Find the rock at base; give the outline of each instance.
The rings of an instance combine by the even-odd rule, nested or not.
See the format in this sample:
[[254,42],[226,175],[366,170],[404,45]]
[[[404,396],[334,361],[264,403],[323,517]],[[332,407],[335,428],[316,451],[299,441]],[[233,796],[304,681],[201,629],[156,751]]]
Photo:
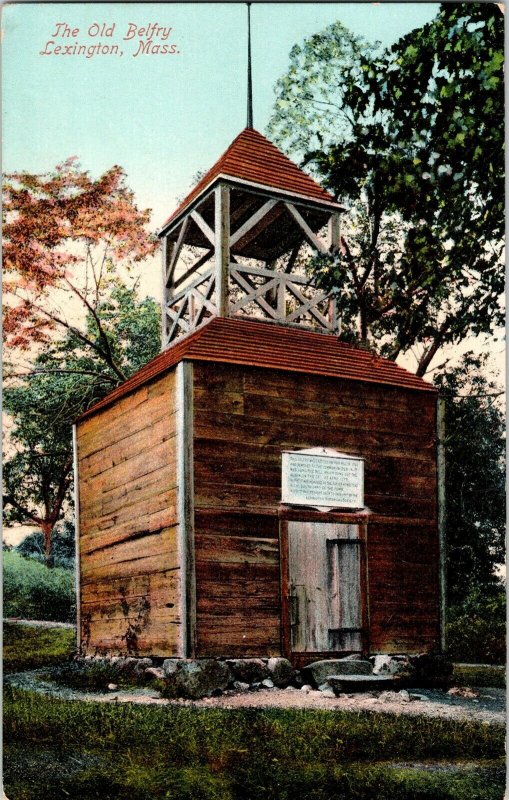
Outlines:
[[165,695],[169,697],[184,697],[195,699],[212,696],[220,690],[224,690],[228,685],[231,679],[231,673],[226,663],[212,659],[203,659],[192,661],[180,660],[177,665],[167,665],[171,670],[165,668],[166,661],[163,665],[166,675],[166,686]]
[[165,673],[163,669],[155,667],[149,667],[144,671],[144,676],[147,681],[160,680],[164,680],[165,676]]
[[421,687],[435,686],[444,687],[450,683],[453,671],[453,664],[444,655],[433,653],[423,653],[413,656],[409,656],[409,662],[412,669],[412,681],[413,685]]
[[233,689],[238,692],[245,692],[249,691],[250,687],[251,686],[247,683],[239,681],[234,681],[233,684]]
[[226,663],[231,671],[232,675],[235,680],[251,684],[259,682],[260,683],[265,679],[271,677],[267,664],[260,658],[247,658],[245,659],[227,659]]
[[271,679],[276,687],[283,688],[287,686],[295,680],[296,673],[291,663],[286,658],[278,657],[273,657],[268,659],[267,666]]
[[328,682],[335,693],[352,692],[369,692],[374,690],[391,688],[396,682],[392,676],[354,675],[332,675],[327,678]]
[[302,672],[305,678],[317,686],[327,682],[330,675],[338,676],[341,675],[372,675],[372,667],[370,662],[366,660],[358,660],[332,659],[330,660],[321,660],[312,663],[303,668]]
[[401,675],[405,674],[408,675],[411,671],[410,662],[406,656],[397,656],[381,654],[374,657],[373,672],[374,675]]

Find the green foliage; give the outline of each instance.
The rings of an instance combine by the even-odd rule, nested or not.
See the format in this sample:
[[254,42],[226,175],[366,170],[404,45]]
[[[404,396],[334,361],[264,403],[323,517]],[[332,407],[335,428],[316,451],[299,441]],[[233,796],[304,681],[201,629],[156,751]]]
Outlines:
[[393,358],[417,345],[420,350],[418,374],[424,375],[440,347],[458,342],[470,334],[489,333],[504,322],[500,299],[503,292],[504,169],[503,16],[495,4],[444,3],[435,21],[411,33],[383,52],[352,35],[338,22],[291,50],[289,72],[277,83],[275,110],[267,131],[286,151],[303,159],[332,193],[343,199],[352,211],[345,221],[341,254],[314,259],[309,265],[323,287],[336,290],[346,338],[357,337]]
[[68,661],[76,649],[76,634],[74,629],[64,628],[54,628],[35,627],[5,622],[3,626],[3,668],[5,673],[9,673],[38,668],[44,666],[56,665]]
[[52,341],[36,358],[28,374],[11,378],[4,391],[4,408],[13,422],[8,436],[14,453],[6,461],[4,467],[4,522],[34,522],[43,531],[45,542],[44,552],[47,563],[51,565],[51,545],[53,529],[72,502],[72,425],[76,417],[158,353],[160,348],[160,309],[152,298],[139,299],[136,287],[128,287],[115,276],[102,280],[110,288],[102,290],[101,301],[87,317],[84,337],[78,329],[68,330],[64,338]]
[[291,153],[300,160],[306,159],[307,154],[337,141],[352,141],[356,135],[355,128],[356,122],[351,112],[351,98],[349,93],[356,92],[362,97],[368,90],[366,61],[375,61],[382,55],[379,43],[372,45],[363,38],[354,35],[340,23],[336,22],[320,33],[315,34],[306,39],[302,45],[295,44],[290,51],[290,67],[287,73],[277,81],[275,88],[276,98],[273,113],[268,125],[268,134],[286,151]]
[[76,416],[124,380],[133,374],[160,351],[160,307],[151,296],[140,299],[137,284],[129,285],[116,276],[114,265],[109,261],[107,275],[103,278],[98,301],[93,311],[87,314],[82,331],[76,328],[67,331],[66,335],[51,342],[38,356],[33,367],[31,378],[38,376],[45,379],[48,394],[52,387],[51,381],[55,381],[62,395],[67,396],[69,410]]
[[463,603],[454,606],[448,610],[448,618],[446,630],[446,637],[449,656],[453,661],[484,664],[506,664],[506,598],[503,589],[497,592],[487,593],[485,589],[479,588],[470,593]]
[[505,554],[505,424],[504,415],[497,401],[500,389],[495,382],[484,376],[485,359],[466,354],[461,365],[438,376],[435,381],[445,399],[446,461],[446,530],[448,569],[448,604],[454,607],[466,603],[464,610],[458,609],[459,617],[472,612],[484,614],[482,607],[492,599],[496,606],[500,593],[500,581],[496,576],[496,566],[504,562]]
[[59,568],[50,569],[44,565],[13,552],[5,552],[3,570],[3,612],[5,617],[18,617],[24,619],[49,620],[68,622],[73,622],[75,617],[75,596],[74,575],[72,571]]
[[[5,362],[7,381],[3,405],[12,422],[4,474],[4,518],[6,522],[32,522],[43,531],[45,562],[51,564],[52,532],[71,504],[72,462],[71,425],[78,415],[134,372],[159,351],[159,310],[153,298],[138,299],[138,282],[132,279],[133,267],[157,250],[157,239],[145,230],[151,212],[138,209],[122,168],[115,166],[94,180],[73,157],[41,176],[24,172],[7,175],[4,183],[5,289],[10,299],[4,306],[5,344],[15,352],[12,363]],[[22,355],[34,348],[36,356],[23,364]],[[127,278],[120,279],[119,268]]]
[[[72,483],[72,442],[70,434],[70,426],[80,402],[69,384],[69,376],[62,377],[51,372],[43,374],[37,372],[20,383],[4,389],[3,399],[4,409],[10,416],[13,424],[9,431],[10,454],[4,464],[4,519],[6,523],[30,521],[41,527],[46,523],[52,528],[61,516],[64,499],[69,496]],[[36,369],[41,366],[37,358]]]
[[[184,706],[155,707],[68,702],[7,688],[4,716],[7,759],[6,789],[14,797],[66,796],[88,800],[92,798],[151,800],[158,798],[220,800],[289,800],[296,797],[330,800],[340,797],[353,800],[366,800],[375,796],[388,800],[429,800],[440,797],[455,800],[494,800],[502,793],[504,736],[502,726],[486,726],[475,722],[378,714],[270,709],[208,709]],[[36,770],[37,753],[43,753],[52,769]],[[479,760],[477,771],[462,765],[462,760]],[[436,769],[410,764],[432,759],[436,764]],[[27,769],[27,752],[34,761]],[[456,761],[447,769],[441,768],[451,760]]]
[[[59,567],[70,570],[74,569],[75,563],[75,534],[74,525],[69,522],[65,521],[61,524],[57,524],[53,532],[52,553],[52,566]],[[43,533],[35,531],[27,536],[21,543],[14,548],[14,551],[27,558],[31,558],[41,563],[45,562],[44,549],[45,545]]]

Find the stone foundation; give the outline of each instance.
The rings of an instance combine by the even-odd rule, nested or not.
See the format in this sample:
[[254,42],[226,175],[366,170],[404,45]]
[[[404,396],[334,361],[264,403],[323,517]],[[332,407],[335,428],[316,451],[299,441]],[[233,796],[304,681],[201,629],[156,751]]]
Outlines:
[[305,690],[318,689],[323,692],[338,696],[344,691],[365,691],[368,684],[374,689],[390,680],[392,686],[402,689],[413,686],[427,687],[436,686],[443,688],[449,685],[452,672],[452,664],[442,656],[424,653],[417,656],[395,655],[377,655],[367,658],[349,656],[339,659],[321,660],[308,665],[298,672],[286,658],[202,659],[111,657],[77,657],[75,663],[85,669],[100,665],[117,674],[119,680],[136,684],[155,684],[164,696],[196,699],[222,694],[226,689],[240,692],[255,691],[262,688],[284,689],[288,687]]

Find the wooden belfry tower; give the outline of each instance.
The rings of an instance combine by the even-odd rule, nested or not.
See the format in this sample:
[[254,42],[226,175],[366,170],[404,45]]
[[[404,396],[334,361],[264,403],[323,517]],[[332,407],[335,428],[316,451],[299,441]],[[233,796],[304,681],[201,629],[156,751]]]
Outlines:
[[428,383],[387,360],[339,341],[334,302],[315,287],[298,263],[304,249],[333,252],[338,248],[340,204],[250,125],[246,127],[163,226],[163,352],[78,419],[75,434],[78,548],[79,643],[83,652],[197,658],[285,655],[298,665],[335,654],[417,652],[434,647],[440,640],[439,561],[436,497],[436,391]]
[[[339,216],[343,206],[304,173],[263,136],[252,128],[246,128],[202,179],[165,224],[162,230],[164,285],[163,324],[163,348],[197,328],[212,317],[255,317],[282,324],[310,325],[326,332],[337,332],[334,300],[315,288],[308,277],[295,269],[299,254],[307,244],[317,252],[333,252],[339,249]],[[327,228],[326,238],[317,234]]]

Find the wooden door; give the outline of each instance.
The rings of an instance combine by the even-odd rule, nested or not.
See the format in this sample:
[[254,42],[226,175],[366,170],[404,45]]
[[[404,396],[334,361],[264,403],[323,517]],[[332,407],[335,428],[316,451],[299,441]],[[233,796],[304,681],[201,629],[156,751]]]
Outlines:
[[319,653],[353,651],[361,651],[363,621],[361,584],[362,542],[359,525],[347,524],[294,521],[287,522],[288,605],[287,610],[289,617],[289,646],[292,653]]

